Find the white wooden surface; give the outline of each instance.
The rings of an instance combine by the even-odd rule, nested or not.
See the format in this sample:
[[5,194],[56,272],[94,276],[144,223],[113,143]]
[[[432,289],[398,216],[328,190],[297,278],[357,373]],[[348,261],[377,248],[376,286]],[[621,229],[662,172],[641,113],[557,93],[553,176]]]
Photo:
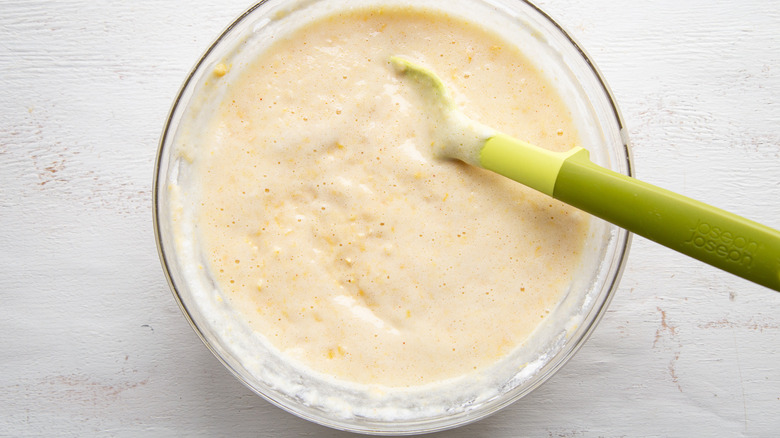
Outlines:
[[[151,225],[151,180],[157,142],[168,108],[188,70],[213,38],[248,5],[248,0],[158,2],[151,0],[124,2],[0,0],[0,435],[215,436],[343,436],[340,432],[309,424],[271,406],[237,382],[202,345],[175,305],[159,266]],[[700,264],[636,237],[622,284],[604,320],[581,352],[555,377],[535,393],[487,420],[442,435],[458,437],[545,436],[776,436],[780,428],[780,295]],[[780,228],[780,5],[775,1],[660,0],[655,2],[546,0],[537,2],[583,43],[610,83],[627,121],[639,177]]]

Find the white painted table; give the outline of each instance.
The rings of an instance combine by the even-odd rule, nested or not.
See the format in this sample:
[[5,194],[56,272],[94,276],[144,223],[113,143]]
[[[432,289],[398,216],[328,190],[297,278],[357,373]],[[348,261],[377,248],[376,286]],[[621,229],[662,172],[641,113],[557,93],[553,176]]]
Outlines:
[[[273,407],[237,382],[201,343],[177,308],[158,263],[151,222],[151,179],[158,138],[171,102],[184,76],[213,38],[249,4],[245,0],[100,2],[73,0],[49,2],[0,1],[0,344],[0,435],[343,436],[338,432],[310,424]],[[536,392],[493,417],[444,435],[465,437],[538,436],[776,436],[780,428],[780,295],[706,266],[636,237],[622,284],[604,320],[581,352],[555,377]],[[538,2],[586,47],[609,81],[626,118],[639,178],[780,228],[780,9],[776,1],[665,0],[656,2],[547,0]]]

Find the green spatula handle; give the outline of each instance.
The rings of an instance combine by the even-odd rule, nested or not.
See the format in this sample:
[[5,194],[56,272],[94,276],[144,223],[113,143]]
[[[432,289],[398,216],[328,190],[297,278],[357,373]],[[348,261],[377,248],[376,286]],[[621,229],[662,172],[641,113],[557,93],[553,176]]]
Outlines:
[[482,166],[550,195],[557,199],[649,239],[726,271],[780,292],[780,232],[771,228],[706,204],[634,179],[599,166],[590,161],[587,151],[579,147],[567,153],[551,152],[504,135],[497,135],[487,141],[481,152],[480,160]]

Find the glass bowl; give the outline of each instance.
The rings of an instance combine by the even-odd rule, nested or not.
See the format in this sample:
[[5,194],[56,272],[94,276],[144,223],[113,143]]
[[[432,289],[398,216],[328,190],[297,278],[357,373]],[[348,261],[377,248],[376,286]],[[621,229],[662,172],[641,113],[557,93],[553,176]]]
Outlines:
[[411,434],[444,430],[479,420],[522,398],[546,381],[575,354],[595,328],[618,285],[630,243],[630,233],[597,219],[592,219],[582,261],[569,290],[555,312],[569,312],[557,323],[542,324],[535,334],[535,348],[518,348],[476,380],[456,381],[444,392],[431,385],[384,391],[368,391],[337,379],[312,375],[277,352],[264,338],[237,321],[231,307],[223,300],[197,244],[197,230],[186,222],[187,180],[191,178],[188,154],[180,139],[188,135],[184,121],[191,126],[210,117],[202,102],[220,98],[220,91],[204,92],[204,86],[220,63],[242,64],[277,39],[314,19],[343,9],[405,5],[442,11],[492,30],[517,47],[544,73],[569,107],[583,142],[596,163],[629,176],[633,172],[628,143],[620,113],[603,78],[581,47],[548,15],[529,2],[517,0],[380,1],[318,0],[268,0],[251,7],[226,29],[207,50],[186,79],[172,107],[159,143],[153,191],[155,233],[161,261],[173,294],[192,327],[215,356],[246,386],[276,406],[310,421],[338,429],[371,434]]

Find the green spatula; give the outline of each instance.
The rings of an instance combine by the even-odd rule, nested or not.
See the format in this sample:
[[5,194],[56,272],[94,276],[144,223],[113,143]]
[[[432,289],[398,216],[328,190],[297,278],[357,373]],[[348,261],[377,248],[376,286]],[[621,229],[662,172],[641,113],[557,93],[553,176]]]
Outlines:
[[391,57],[390,62],[400,72],[411,78],[430,96],[431,109],[440,119],[442,139],[434,145],[436,155],[445,158],[454,158],[498,173],[637,234],[716,267],[780,292],[780,232],[774,229],[700,202],[637,180],[599,166],[590,161],[588,151],[579,147],[563,153],[549,151],[500,133],[470,119],[457,110],[447,89],[435,73],[402,57]]

